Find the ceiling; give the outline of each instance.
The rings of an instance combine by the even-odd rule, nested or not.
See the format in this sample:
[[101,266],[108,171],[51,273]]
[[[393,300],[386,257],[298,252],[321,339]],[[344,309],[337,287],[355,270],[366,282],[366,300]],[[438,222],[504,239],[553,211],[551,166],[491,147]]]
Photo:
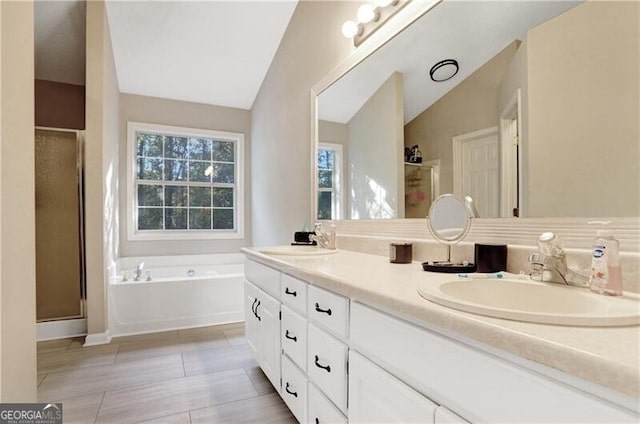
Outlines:
[[[404,79],[404,123],[409,122],[516,39],[523,40],[527,30],[575,6],[579,1],[449,1],[445,0],[422,17],[323,92],[318,99],[320,119],[340,123],[347,123],[394,71],[402,72]],[[436,83],[429,79],[429,69],[437,62],[448,58],[456,59],[461,67],[458,74],[449,81]]]
[[[250,109],[271,63],[297,4],[297,0],[163,1],[141,1],[111,0],[106,2],[118,82],[120,92],[246,109]],[[85,2],[76,0],[37,0],[35,6],[36,78],[81,85],[85,84]]]

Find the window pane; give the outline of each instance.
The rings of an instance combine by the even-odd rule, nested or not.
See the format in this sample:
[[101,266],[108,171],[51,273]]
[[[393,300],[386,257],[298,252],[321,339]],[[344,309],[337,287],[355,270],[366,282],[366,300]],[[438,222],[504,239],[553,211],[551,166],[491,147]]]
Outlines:
[[331,150],[319,149],[318,152],[318,169],[334,169],[334,165],[335,151]]
[[205,182],[210,182],[212,170],[210,162],[203,162],[189,161],[189,175],[190,181]]
[[165,192],[164,190],[165,200],[165,206],[187,206],[187,187],[181,186],[165,186]]
[[187,208],[165,208],[165,230],[182,230],[187,229]]
[[158,157],[162,157],[162,136],[155,134],[136,133],[137,149],[137,156]]
[[189,187],[189,206],[207,207],[211,207],[211,188],[207,187]]
[[162,159],[137,159],[137,169],[136,171],[137,179],[142,180],[162,180],[162,175],[163,163]]
[[189,208],[189,229],[211,229],[211,209],[199,209]]
[[235,162],[235,143],[227,141],[213,140],[213,161],[230,162]]
[[163,219],[163,208],[138,208],[138,230],[163,230],[162,218]]
[[213,188],[213,207],[233,207],[233,188]]
[[233,209],[214,209],[213,214],[213,229],[234,229]]
[[141,184],[137,186],[138,188],[138,206],[163,206],[163,187],[160,185],[145,185]]
[[332,192],[318,192],[318,219],[332,219]]
[[332,188],[333,186],[333,171],[329,170],[319,170],[318,173],[318,186],[321,188]]
[[211,159],[212,139],[189,138],[189,159],[203,160],[210,161]]
[[170,158],[187,158],[188,147],[188,141],[186,137],[164,136],[164,156]]
[[233,164],[228,164],[214,163],[212,171],[212,181],[215,183],[234,183],[234,168],[235,168]]
[[164,179],[167,181],[187,181],[187,160],[165,160],[164,163],[165,170],[165,174]]

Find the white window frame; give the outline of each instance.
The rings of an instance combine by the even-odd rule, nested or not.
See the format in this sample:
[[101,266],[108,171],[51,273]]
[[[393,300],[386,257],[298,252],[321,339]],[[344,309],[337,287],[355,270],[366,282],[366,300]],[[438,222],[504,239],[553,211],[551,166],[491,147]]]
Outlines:
[[[156,240],[191,240],[240,239],[244,238],[244,142],[245,136],[241,133],[228,132],[162,125],[128,121],[127,127],[127,241]],[[204,137],[232,141],[236,142],[235,157],[235,180],[236,194],[234,200],[234,221],[237,227],[233,230],[138,230],[138,209],[136,191],[137,180],[136,175],[137,156],[136,143],[136,132],[145,132],[188,137]]]
[[[333,189],[320,188],[317,176],[318,186],[316,186],[316,198],[320,192],[332,192],[332,216],[330,220],[343,219],[344,215],[344,199],[343,176],[343,146],[340,144],[321,142],[317,145],[319,150],[331,150],[335,152],[333,176]],[[317,155],[315,170],[319,171],[317,164]],[[315,219],[318,219],[317,214]]]

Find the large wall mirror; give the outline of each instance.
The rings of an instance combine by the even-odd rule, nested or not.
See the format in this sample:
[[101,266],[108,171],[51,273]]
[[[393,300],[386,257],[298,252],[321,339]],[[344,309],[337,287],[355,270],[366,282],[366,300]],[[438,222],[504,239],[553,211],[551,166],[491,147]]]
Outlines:
[[[640,28],[640,2],[501,1],[442,1],[318,94],[317,103],[317,139],[314,144],[317,187],[316,216],[321,219],[425,218],[432,201],[441,193],[472,197],[480,217],[627,217],[640,215],[640,100]],[[457,61],[458,71],[452,78],[441,82],[432,81],[429,72],[433,65],[448,58]]]

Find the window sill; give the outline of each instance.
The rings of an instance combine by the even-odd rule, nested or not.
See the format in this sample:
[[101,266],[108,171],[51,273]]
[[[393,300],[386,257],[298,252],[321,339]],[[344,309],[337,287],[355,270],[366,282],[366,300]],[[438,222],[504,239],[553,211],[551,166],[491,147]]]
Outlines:
[[239,240],[244,238],[244,234],[241,232],[197,232],[173,231],[169,232],[165,231],[160,232],[147,231],[143,232],[135,232],[127,234],[127,241],[182,241],[205,240]]

